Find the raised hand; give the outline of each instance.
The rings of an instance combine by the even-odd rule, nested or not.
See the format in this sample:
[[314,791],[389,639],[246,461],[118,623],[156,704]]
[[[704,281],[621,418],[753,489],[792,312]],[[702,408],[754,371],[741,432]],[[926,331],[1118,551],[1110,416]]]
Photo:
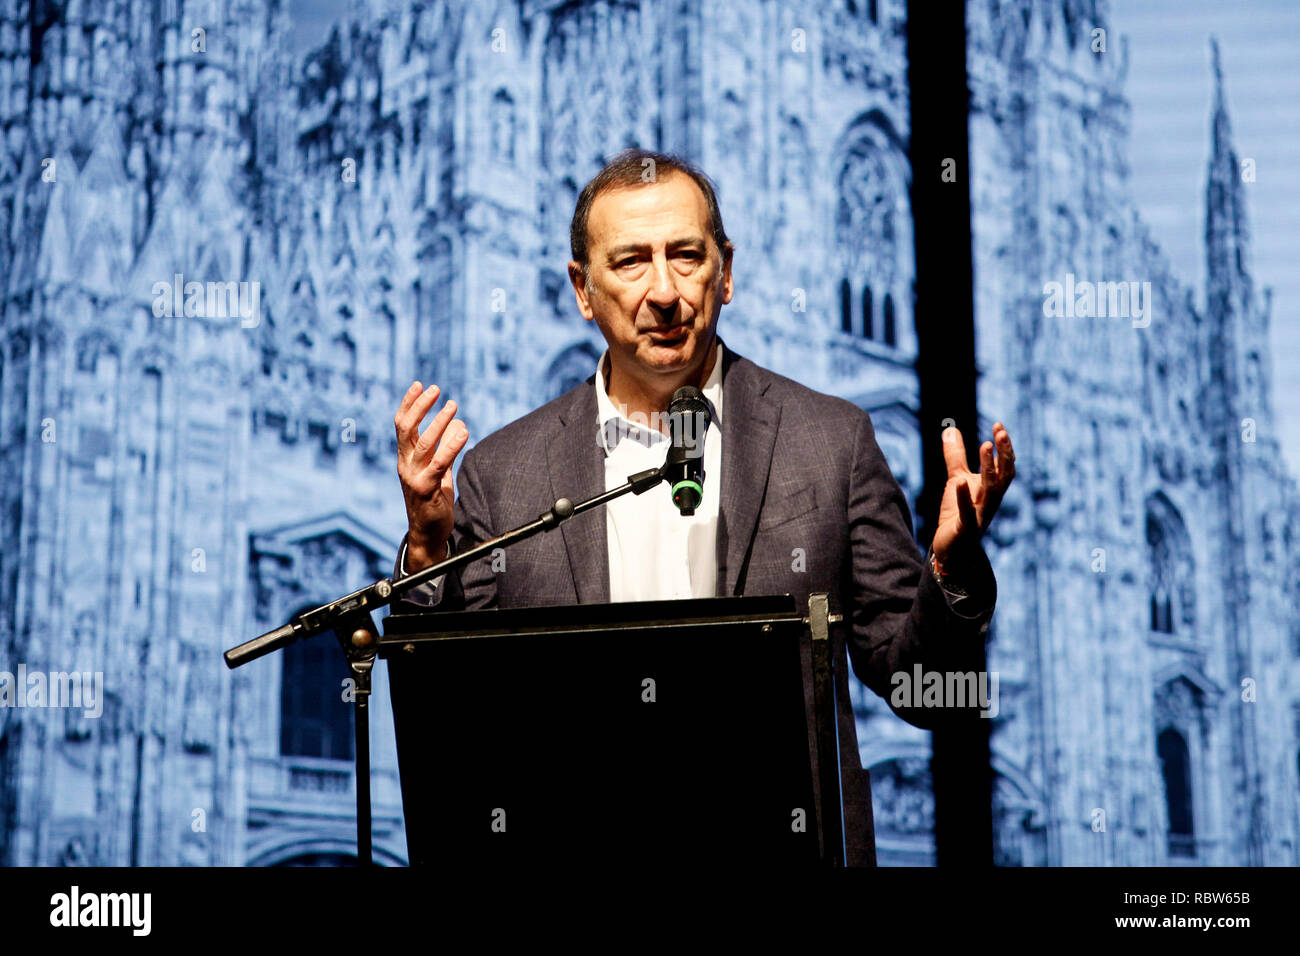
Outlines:
[[1010,437],[1003,423],[994,424],[993,442],[984,442],[980,448],[980,471],[977,475],[968,470],[963,438],[958,428],[950,427],[943,432],[944,454],[948,474],[932,544],[935,559],[945,572],[964,565],[994,516],[1007,489],[1015,475],[1015,456]]
[[408,520],[406,571],[412,572],[437,562],[446,556],[446,544],[452,533],[454,498],[452,465],[469,438],[464,421],[453,420],[457,407],[454,401],[447,402],[422,434],[418,431],[421,423],[438,398],[441,390],[434,384],[426,389],[416,380],[404,396],[394,419],[398,446],[398,473],[404,496]]

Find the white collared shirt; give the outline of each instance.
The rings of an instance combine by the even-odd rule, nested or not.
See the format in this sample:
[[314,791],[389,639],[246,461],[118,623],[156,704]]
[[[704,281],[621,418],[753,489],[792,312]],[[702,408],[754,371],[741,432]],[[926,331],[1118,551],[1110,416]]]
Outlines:
[[[693,516],[683,516],[671,499],[670,487],[664,483],[640,495],[628,494],[605,505],[611,601],[643,601],[716,596],[716,546],[721,486],[721,434],[723,346],[718,342],[713,368],[701,391],[712,406],[712,422],[705,435],[703,499]],[[598,411],[597,441],[605,451],[605,487],[608,491],[625,483],[630,475],[664,464],[670,440],[650,422],[631,420],[614,406],[607,394],[604,372],[608,349],[598,363],[595,380]]]

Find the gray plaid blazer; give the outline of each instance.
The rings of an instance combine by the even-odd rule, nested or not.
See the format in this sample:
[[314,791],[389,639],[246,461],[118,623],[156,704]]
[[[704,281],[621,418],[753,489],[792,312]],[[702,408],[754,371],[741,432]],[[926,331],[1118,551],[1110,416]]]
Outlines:
[[[914,539],[909,507],[877,444],[868,414],[848,401],[817,392],[763,368],[724,347],[723,384],[726,408],[717,550],[717,595],[792,594],[806,614],[809,594],[823,591],[849,624],[835,644],[838,720],[848,864],[875,865],[875,851],[869,777],[862,768],[845,663],[845,647],[854,672],[865,685],[889,702],[894,672],[973,670],[993,612],[997,585],[981,550],[973,579],[962,582],[969,596],[957,597],[938,585]],[[605,491],[604,452],[596,440],[598,420],[594,375],[584,383],[485,438],[464,454],[459,473],[453,546],[456,553],[534,519],[562,495],[577,501]],[[537,535],[511,547],[504,572],[493,572],[489,558],[477,560],[436,588],[419,588],[395,610],[507,608],[609,601],[606,514],[595,508],[560,525],[560,534]],[[905,721],[931,729],[945,716],[939,709],[893,708]],[[811,655],[806,641],[803,654],[806,712],[812,707]]]

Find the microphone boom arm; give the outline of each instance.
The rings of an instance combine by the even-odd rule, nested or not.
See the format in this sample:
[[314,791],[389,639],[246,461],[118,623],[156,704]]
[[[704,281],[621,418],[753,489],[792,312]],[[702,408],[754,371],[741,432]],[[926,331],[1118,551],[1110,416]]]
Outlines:
[[337,629],[341,621],[370,613],[392,603],[409,590],[463,566],[497,548],[506,547],[540,532],[553,530],[570,517],[596,507],[630,492],[639,495],[665,481],[665,468],[661,467],[632,474],[623,485],[603,492],[577,504],[563,496],[535,520],[430,566],[408,574],[396,580],[382,579],[336,600],[299,614],[287,624],[226,651],[223,657],[231,670],[285,647],[299,640]]

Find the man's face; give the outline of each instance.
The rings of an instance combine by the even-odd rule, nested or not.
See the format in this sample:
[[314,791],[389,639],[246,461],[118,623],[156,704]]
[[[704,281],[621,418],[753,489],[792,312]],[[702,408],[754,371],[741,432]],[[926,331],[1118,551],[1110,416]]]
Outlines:
[[707,360],[716,334],[716,325],[721,306],[732,299],[731,259],[715,246],[709,233],[707,203],[702,191],[689,176],[673,172],[654,183],[605,191],[593,201],[588,220],[591,289],[585,289],[580,264],[571,261],[569,271],[583,316],[597,323],[621,372],[635,377],[652,387],[656,376],[672,381],[697,376]]

